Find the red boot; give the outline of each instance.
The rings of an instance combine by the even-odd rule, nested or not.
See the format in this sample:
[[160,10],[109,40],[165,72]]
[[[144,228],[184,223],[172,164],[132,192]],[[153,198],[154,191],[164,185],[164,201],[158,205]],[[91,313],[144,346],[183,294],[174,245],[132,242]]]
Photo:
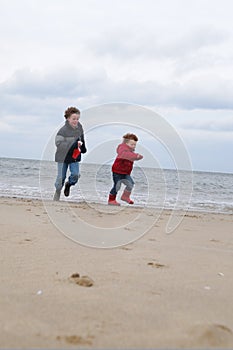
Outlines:
[[126,190],[124,190],[123,195],[122,193],[121,200],[122,200],[128,203],[129,204],[134,204],[134,201],[130,199],[130,194],[132,193]]
[[120,202],[119,204],[116,200],[116,195],[109,194],[108,205],[111,205],[120,206]]

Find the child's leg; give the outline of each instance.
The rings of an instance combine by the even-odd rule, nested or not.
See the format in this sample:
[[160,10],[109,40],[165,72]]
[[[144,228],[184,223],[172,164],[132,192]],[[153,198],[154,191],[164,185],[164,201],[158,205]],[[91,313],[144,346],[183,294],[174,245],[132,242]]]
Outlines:
[[67,198],[68,197],[70,193],[70,187],[75,185],[78,181],[79,177],[79,162],[69,163],[70,175],[68,181],[65,185],[64,194]]
[[69,179],[68,181],[70,185],[71,186],[75,185],[78,181],[79,177],[79,162],[73,162],[75,163],[71,163],[69,164],[70,174]]
[[134,181],[130,175],[126,175],[124,181],[124,183],[126,186],[125,190],[129,192],[132,192],[134,185],[135,184]]
[[110,194],[114,195],[118,195],[117,194],[121,186],[122,176],[121,174],[113,173],[112,176],[113,176],[113,180],[114,184],[110,192]]
[[121,184],[122,175],[120,174],[113,173],[113,180],[114,184],[113,187],[110,192],[108,202],[109,205],[113,205],[117,206],[121,205],[116,201],[116,196],[118,191],[119,191]]
[[64,184],[68,167],[69,166],[65,163],[57,163],[57,176],[55,184],[55,187],[57,191],[61,191],[62,188]]
[[131,200],[130,195],[134,185],[134,182],[131,176],[127,175],[126,174],[124,181],[124,185],[125,183],[126,187],[121,197],[121,201],[122,200],[128,203],[129,204],[134,204],[134,202],[135,201]]
[[65,163],[57,163],[57,176],[56,180],[55,185],[56,190],[53,199],[55,201],[59,201],[62,187],[63,187],[65,180],[68,167],[69,166]]

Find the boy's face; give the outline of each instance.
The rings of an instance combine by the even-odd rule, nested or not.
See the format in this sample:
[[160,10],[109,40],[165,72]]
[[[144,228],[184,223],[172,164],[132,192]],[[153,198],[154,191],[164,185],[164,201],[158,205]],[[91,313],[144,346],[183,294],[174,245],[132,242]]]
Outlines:
[[132,150],[135,150],[137,142],[133,140],[129,140],[128,139],[127,144]]
[[79,121],[80,115],[75,113],[71,115],[67,118],[69,124],[74,128],[76,127]]

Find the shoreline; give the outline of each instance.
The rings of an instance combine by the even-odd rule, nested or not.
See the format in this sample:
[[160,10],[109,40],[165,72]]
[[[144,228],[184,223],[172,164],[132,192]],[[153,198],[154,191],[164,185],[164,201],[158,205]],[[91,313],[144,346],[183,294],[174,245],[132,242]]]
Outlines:
[[[183,212],[191,214],[194,213],[194,214],[221,215],[231,216],[233,213],[231,212],[228,213],[219,211],[211,211],[188,208],[184,210],[179,208],[180,209],[167,208],[148,206],[142,206],[135,204],[131,206],[132,205],[126,205],[128,204],[124,203],[120,206],[125,207],[129,207],[133,209],[147,210],[154,210],[167,212],[171,212],[173,211],[183,213]],[[57,202],[54,202],[52,198],[50,199],[35,198],[31,197],[13,196],[4,196],[0,195],[0,201],[3,199],[15,200],[24,201],[33,201],[51,203],[60,203],[72,205],[83,205],[83,204],[100,206],[107,207],[108,207],[107,201],[106,200],[106,204],[101,202],[89,201],[82,200],[78,201],[66,200],[61,200]]]
[[[50,220],[41,200],[16,198],[0,197],[1,212],[0,217],[1,230],[0,243],[1,250],[0,319],[0,348],[48,348],[52,349],[75,348],[115,348],[124,349],[141,348],[145,349],[210,348],[233,348],[233,319],[232,292],[233,288],[232,267],[233,246],[232,227],[232,216],[225,214],[187,212],[179,226],[170,234],[165,234],[165,228],[171,212],[165,209],[151,227],[143,236],[131,243],[108,249],[90,248],[75,242],[63,235]],[[137,215],[141,209],[131,206],[115,214],[102,211],[112,209],[105,205],[95,205],[94,209],[86,203],[55,202],[49,201],[66,222],[72,221],[75,210],[100,227],[104,223],[113,225],[127,222],[131,215]],[[140,225],[145,226],[154,213],[146,208],[146,216],[140,219]],[[136,226],[124,231],[126,235],[136,231]],[[84,235],[91,234],[88,225]],[[66,210],[69,206],[72,210],[72,216]]]

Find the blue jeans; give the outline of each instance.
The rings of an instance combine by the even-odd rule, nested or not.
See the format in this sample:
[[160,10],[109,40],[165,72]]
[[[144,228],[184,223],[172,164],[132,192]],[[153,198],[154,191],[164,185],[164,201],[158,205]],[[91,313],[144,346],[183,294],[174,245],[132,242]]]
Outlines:
[[133,188],[134,184],[134,182],[131,176],[130,175],[122,174],[118,174],[113,172],[113,179],[114,185],[109,194],[116,195],[120,189],[122,183],[126,186],[125,190],[129,192],[131,192]]
[[70,177],[69,175],[68,181],[71,186],[75,185],[78,181],[79,177],[79,162],[74,162],[74,163],[67,164],[69,163],[57,163],[57,176],[55,184],[55,187],[57,191],[61,191],[62,188],[65,182],[67,171],[69,166],[70,173]]

